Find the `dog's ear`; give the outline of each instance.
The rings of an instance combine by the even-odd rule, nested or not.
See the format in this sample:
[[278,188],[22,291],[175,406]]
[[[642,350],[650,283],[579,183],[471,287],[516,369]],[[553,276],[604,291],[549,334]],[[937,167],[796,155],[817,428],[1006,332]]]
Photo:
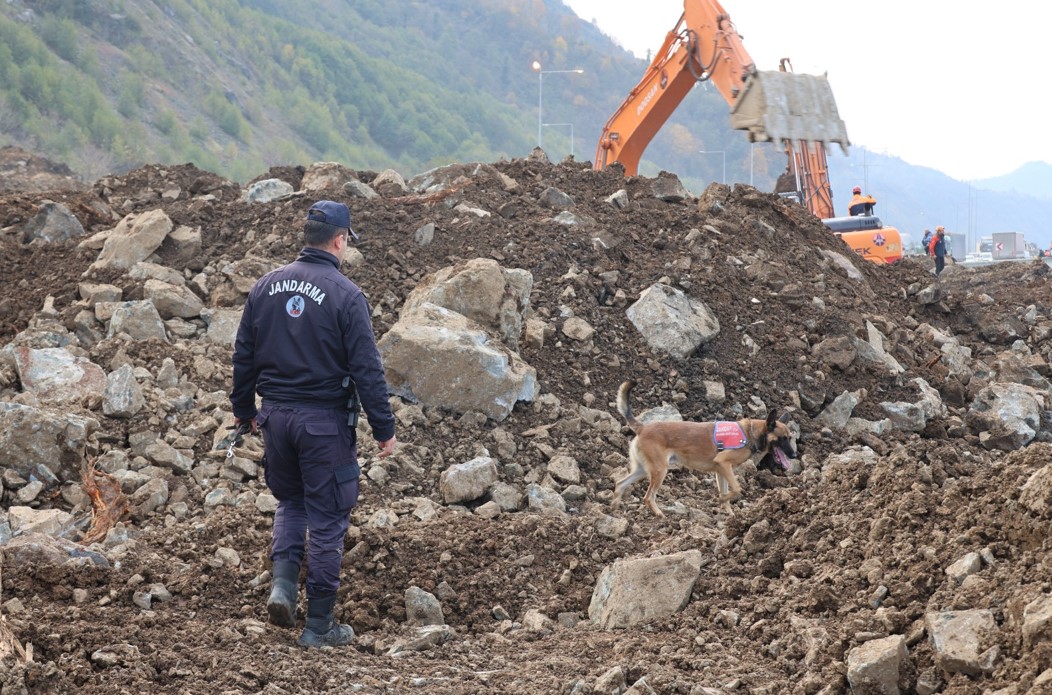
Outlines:
[[786,411],[778,420],[784,424],[788,424],[790,420],[790,414]]
[[776,428],[776,424],[778,420],[777,412],[772,410],[768,415],[766,421],[766,426],[768,431],[772,431]]

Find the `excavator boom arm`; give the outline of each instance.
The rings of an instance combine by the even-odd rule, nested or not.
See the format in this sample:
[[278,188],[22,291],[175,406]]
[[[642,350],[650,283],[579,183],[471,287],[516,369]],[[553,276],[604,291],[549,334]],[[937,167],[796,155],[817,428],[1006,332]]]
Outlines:
[[600,170],[614,162],[620,162],[628,175],[635,175],[644,150],[693,86],[700,81],[711,81],[731,107],[731,123],[734,128],[748,131],[751,141],[770,141],[838,142],[846,149],[848,142],[845,128],[837,113],[826,78],[776,71],[758,72],[729,15],[717,0],[684,0],[684,12],[656,55],[639,83],[605,124],[596,153],[594,168]]

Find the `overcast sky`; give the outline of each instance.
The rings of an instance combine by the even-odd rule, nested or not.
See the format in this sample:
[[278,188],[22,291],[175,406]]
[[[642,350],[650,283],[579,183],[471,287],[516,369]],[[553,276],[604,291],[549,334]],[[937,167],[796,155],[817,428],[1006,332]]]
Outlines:
[[[1052,57],[1052,4],[1043,0],[1002,0],[989,6],[949,0],[888,0],[866,3],[847,3],[830,0],[723,0],[722,5],[731,18],[758,70],[777,70],[781,57],[789,57],[796,73],[827,73],[852,144],[938,170],[962,181],[1005,175],[1031,160],[1052,163],[1052,135],[1047,133],[1052,96],[1047,77]],[[603,32],[640,57],[657,50],[682,13],[685,0],[564,0],[584,21],[595,22]]]

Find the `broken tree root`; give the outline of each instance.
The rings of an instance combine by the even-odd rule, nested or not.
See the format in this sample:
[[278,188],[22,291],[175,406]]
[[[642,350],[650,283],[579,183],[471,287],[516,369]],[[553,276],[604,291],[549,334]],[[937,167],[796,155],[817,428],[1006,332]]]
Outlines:
[[118,481],[113,476],[96,468],[96,462],[94,458],[83,462],[81,469],[82,489],[90,496],[93,505],[91,525],[79,542],[84,546],[104,540],[109,532],[128,510],[129,506],[127,498],[121,489]]

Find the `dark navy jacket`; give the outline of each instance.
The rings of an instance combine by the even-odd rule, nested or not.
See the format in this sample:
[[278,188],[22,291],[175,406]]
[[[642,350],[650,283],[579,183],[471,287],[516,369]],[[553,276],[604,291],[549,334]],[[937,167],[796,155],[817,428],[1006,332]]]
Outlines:
[[359,288],[339,272],[339,262],[335,255],[306,246],[295,261],[264,276],[255,285],[247,298],[236,339],[233,357],[233,385],[230,397],[235,417],[246,421],[256,416],[255,395],[257,391],[266,403],[340,408],[346,405],[350,392],[342,386],[345,377],[350,376],[355,383],[375,439],[385,441],[394,436],[394,418],[390,408],[383,368],[372,328],[367,300]]
[[933,247],[933,256],[938,257],[943,257],[947,255],[947,250],[945,241],[945,237],[940,238],[936,235]]

